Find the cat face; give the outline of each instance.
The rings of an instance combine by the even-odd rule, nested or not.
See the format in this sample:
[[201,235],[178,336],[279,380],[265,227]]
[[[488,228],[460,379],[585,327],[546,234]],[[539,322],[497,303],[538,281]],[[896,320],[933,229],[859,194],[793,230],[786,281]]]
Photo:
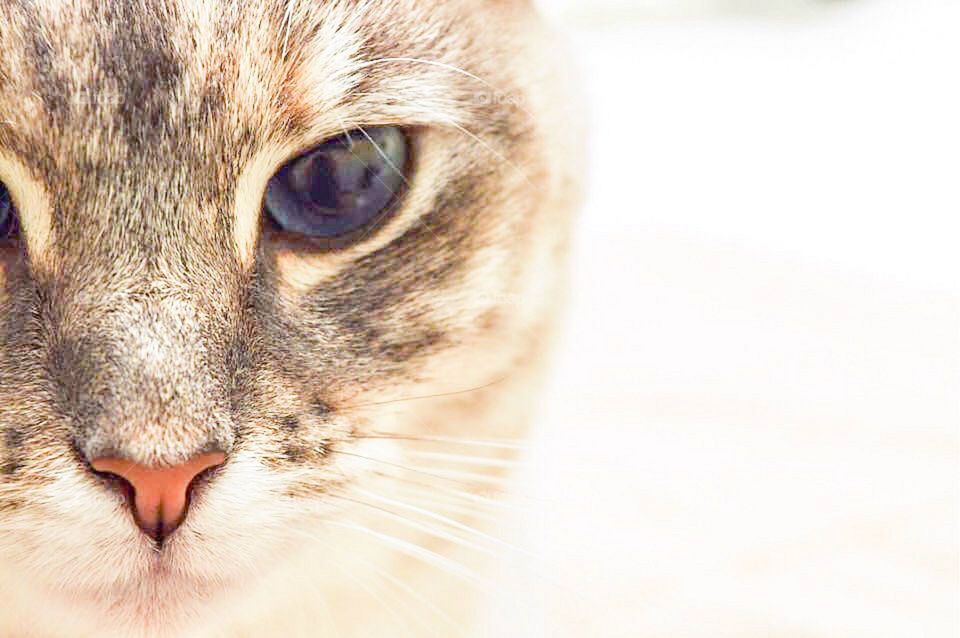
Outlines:
[[[523,430],[530,385],[554,308],[575,172],[575,138],[541,31],[525,2],[484,0],[373,2],[88,2],[6,3],[0,10],[0,174],[17,228],[0,246],[0,575],[64,600],[158,618],[188,595],[193,602],[245,583],[275,556],[294,551],[318,520],[341,517],[355,489],[372,489],[406,467],[402,441],[418,437],[515,437]],[[365,144],[384,133],[403,146],[402,184],[368,225],[334,242],[311,236],[263,206],[271,177],[325,143],[342,144],[346,135]],[[203,454],[223,455],[191,485],[185,519],[161,539],[141,530],[116,479],[95,469],[96,459],[115,458],[146,468],[177,467]]]

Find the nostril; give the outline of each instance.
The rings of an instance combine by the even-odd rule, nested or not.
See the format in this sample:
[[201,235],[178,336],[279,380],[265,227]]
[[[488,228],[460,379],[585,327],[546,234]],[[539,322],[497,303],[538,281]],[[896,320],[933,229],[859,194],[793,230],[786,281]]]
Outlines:
[[191,489],[198,482],[209,476],[210,472],[224,463],[226,458],[222,452],[214,452],[193,457],[185,463],[171,467],[148,467],[123,458],[110,457],[94,459],[90,464],[96,472],[108,478],[117,489],[126,495],[132,507],[135,520],[142,530],[160,543],[180,525],[186,515]]
[[95,468],[95,474],[99,476],[105,485],[123,497],[132,511],[134,511],[135,503],[135,491],[133,485],[123,477],[117,474],[109,472],[97,470]]

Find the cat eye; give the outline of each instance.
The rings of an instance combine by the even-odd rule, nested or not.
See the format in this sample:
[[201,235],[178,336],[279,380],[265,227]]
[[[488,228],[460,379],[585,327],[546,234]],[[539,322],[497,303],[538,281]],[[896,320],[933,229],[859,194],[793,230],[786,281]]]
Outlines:
[[0,181],[0,240],[6,239],[12,237],[17,233],[18,225],[14,207],[10,193],[4,184]]
[[387,126],[358,130],[327,141],[285,165],[268,183],[264,201],[266,212],[283,231],[321,240],[329,247],[339,247],[359,238],[364,232],[385,219],[406,183],[404,172],[408,164],[409,144],[407,137],[401,129]]

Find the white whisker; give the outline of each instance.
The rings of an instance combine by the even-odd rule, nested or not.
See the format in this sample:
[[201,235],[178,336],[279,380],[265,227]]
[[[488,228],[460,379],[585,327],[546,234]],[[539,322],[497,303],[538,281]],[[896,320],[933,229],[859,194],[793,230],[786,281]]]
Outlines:
[[476,536],[504,548],[530,556],[533,556],[525,550],[500,539],[480,531],[463,523],[408,503],[389,498],[364,490],[354,490],[358,493],[391,506],[411,511]]
[[475,473],[451,471],[441,473],[429,471],[425,469],[415,468],[392,462],[332,448],[328,453],[349,456],[416,474],[463,485],[468,487],[472,486],[467,481],[487,483],[506,483],[509,479],[501,477],[493,477]]
[[405,452],[405,456],[409,458],[452,462],[461,463],[467,465],[474,465],[486,467],[507,468],[514,468],[523,466],[523,462],[516,460],[494,458],[436,452],[416,451]]
[[536,187],[527,174],[525,168],[516,164],[478,136],[459,124],[450,119],[444,119],[443,123],[447,124],[455,128],[475,141],[482,147],[501,161],[512,168],[520,174],[523,180],[532,187]]
[[398,477],[394,475],[385,473],[375,473],[385,479],[398,480],[402,482],[393,485],[391,489],[404,491],[410,494],[433,501],[466,508],[470,512],[477,511],[478,507],[487,508],[487,513],[492,514],[494,510],[524,511],[524,509],[514,505],[503,498],[489,498],[480,493],[457,490],[445,490],[433,484],[428,484],[409,477]]
[[490,591],[494,591],[493,584],[461,564],[437,553],[405,540],[379,532],[355,523],[349,523],[342,521],[323,521],[328,525],[335,526],[363,533],[375,538],[406,555],[415,558],[440,569],[465,581]]
[[330,497],[338,498],[361,505],[402,524],[437,538],[447,541],[456,545],[474,550],[490,556],[497,556],[496,552],[488,548],[450,533],[411,519],[381,507],[357,499],[331,494]]
[[507,484],[511,481],[511,477],[491,476],[476,472],[471,472],[467,471],[443,469],[439,471],[434,471],[431,467],[431,473],[438,478],[450,479],[459,482],[467,481],[494,484]]
[[318,603],[323,607],[327,621],[328,628],[333,636],[340,637],[344,635],[337,623],[334,615],[333,610],[324,596],[318,596],[317,599]]
[[514,450],[524,450],[530,447],[518,442],[506,440],[486,440],[445,436],[394,435],[389,433],[378,432],[374,432],[368,435],[360,435],[356,438],[373,439],[387,439],[404,441],[434,443],[443,443],[477,447],[487,447]]
[[438,61],[404,57],[389,57],[370,60],[357,66],[361,69],[379,64],[393,62],[407,62],[433,66],[454,72],[479,82],[491,88],[496,88],[492,84],[476,75],[456,66]]
[[[501,498],[492,498],[481,493],[477,492],[448,488],[440,485],[422,483],[413,479],[401,479],[406,484],[422,488],[424,493],[433,498],[444,497],[455,500],[458,504],[474,507],[480,506],[513,511],[524,511],[523,508],[514,505]],[[383,475],[387,478],[398,478],[391,475]],[[491,493],[498,494],[498,490],[492,490]]]
[[439,398],[443,398],[467,394],[484,390],[505,381],[508,377],[508,375],[494,380],[483,385],[459,390],[418,396],[408,397],[350,405],[350,404],[341,405],[337,406],[338,410],[343,411],[355,410],[370,407],[376,407],[386,405]]
[[332,551],[330,544],[316,535],[295,528],[294,531],[312,540],[319,541],[322,547],[326,548],[325,560],[329,561],[344,577],[352,582],[364,593],[372,598],[392,616],[405,636],[410,636],[408,629],[409,620],[392,606],[387,603],[372,587],[364,582],[344,565],[342,561],[336,558],[336,552]]
[[414,599],[436,615],[454,631],[462,636],[462,632],[459,627],[450,616],[446,614],[443,610],[404,582],[385,571],[368,562],[363,560],[356,556],[351,556],[352,560],[366,567],[371,571]]
[[364,136],[374,147],[383,160],[399,175],[404,184],[409,188],[410,184],[400,168],[396,166],[392,160],[386,154],[382,149],[372,138],[362,126],[358,126],[358,129]]
[[438,513],[442,513],[450,515],[458,515],[488,522],[494,522],[500,519],[500,515],[487,511],[481,511],[475,506],[468,506],[467,504],[433,498],[431,498],[423,491],[403,491],[404,496],[411,498],[412,502],[431,508]]
[[397,623],[396,627],[400,629],[405,636],[410,636],[409,629],[409,621],[391,605],[386,602],[372,587],[366,585],[356,576],[343,567],[338,560],[332,562],[346,578],[354,583],[365,593],[376,601],[380,606],[384,608]]

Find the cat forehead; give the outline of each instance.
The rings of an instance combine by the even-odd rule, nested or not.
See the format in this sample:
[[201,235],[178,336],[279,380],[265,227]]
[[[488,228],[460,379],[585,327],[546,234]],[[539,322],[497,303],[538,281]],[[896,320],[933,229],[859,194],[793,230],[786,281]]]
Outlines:
[[469,77],[450,70],[464,64],[470,38],[462,21],[453,29],[453,12],[420,1],[380,2],[327,2],[312,0],[263,0],[243,3],[206,0],[151,0],[136,2],[65,1],[3,4],[0,17],[0,147],[39,165],[75,162],[94,164],[105,158],[121,159],[195,138],[209,145],[238,149],[274,142],[295,147],[299,141],[358,125],[401,123],[410,125],[458,122],[464,117],[471,90]]

